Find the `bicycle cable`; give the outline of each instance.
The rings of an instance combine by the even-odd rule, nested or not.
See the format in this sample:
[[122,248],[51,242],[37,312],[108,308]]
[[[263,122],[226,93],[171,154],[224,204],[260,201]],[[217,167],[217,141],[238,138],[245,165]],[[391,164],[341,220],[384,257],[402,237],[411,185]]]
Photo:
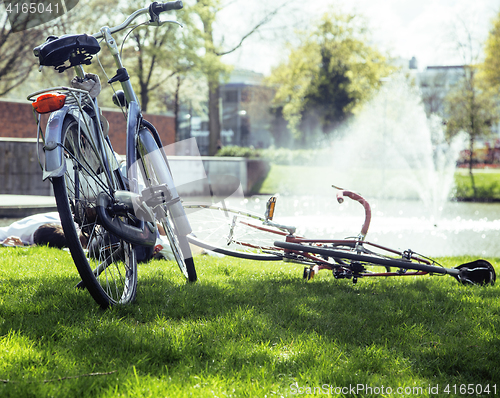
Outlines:
[[[131,33],[137,28],[141,26],[146,25],[149,23],[147,22],[143,22],[132,27],[127,33],[123,39],[120,48],[120,58],[124,59],[123,58],[123,50],[125,42]],[[106,72],[104,67],[101,62],[98,54],[96,54],[96,57],[100,67],[104,74],[108,82],[109,82],[110,78]],[[123,106],[119,105],[121,111],[126,120],[127,116]],[[113,85],[113,83],[108,83],[112,90],[115,95],[117,95],[117,93]],[[100,44],[104,39],[104,38],[98,43]]]
[[131,28],[127,33],[123,39],[120,48],[120,58],[124,58],[122,56],[123,49],[125,42],[130,34],[137,28],[144,25],[148,25],[150,23],[148,22],[144,22],[139,24],[138,24]]

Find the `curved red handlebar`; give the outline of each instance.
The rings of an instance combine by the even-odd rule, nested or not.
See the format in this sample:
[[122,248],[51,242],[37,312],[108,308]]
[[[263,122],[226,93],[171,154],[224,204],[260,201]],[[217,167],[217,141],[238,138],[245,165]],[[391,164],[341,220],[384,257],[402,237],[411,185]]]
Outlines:
[[369,227],[371,219],[371,209],[369,203],[360,195],[350,191],[345,190],[337,191],[337,199],[339,203],[343,203],[344,199],[344,196],[348,197],[354,200],[359,202],[365,209],[365,220],[362,226],[360,236],[363,241],[367,234]]

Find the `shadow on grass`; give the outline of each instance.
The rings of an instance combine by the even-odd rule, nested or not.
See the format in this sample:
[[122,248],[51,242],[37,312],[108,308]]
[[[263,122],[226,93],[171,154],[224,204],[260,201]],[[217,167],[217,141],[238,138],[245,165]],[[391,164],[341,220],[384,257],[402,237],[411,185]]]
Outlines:
[[[51,374],[61,375],[119,370],[113,383],[120,383],[135,370],[153,377],[188,378],[190,373],[227,378],[256,378],[255,369],[263,368],[263,376],[288,385],[302,375],[313,373],[319,383],[346,383],[363,382],[382,377],[395,381],[403,374],[421,379],[465,383],[484,383],[499,379],[496,354],[500,346],[495,334],[500,327],[497,288],[462,287],[451,277],[436,277],[360,280],[357,285],[327,276],[306,283],[295,275],[279,272],[251,272],[233,276],[231,267],[222,275],[186,285],[178,276],[172,277],[155,263],[145,276],[140,276],[137,303],[101,311],[87,293],[73,289],[79,278],[71,276],[51,276],[29,279],[10,279],[2,284],[8,287],[0,306],[0,330],[2,351],[16,338],[27,338],[27,346],[35,347],[37,353],[4,358],[1,372],[13,378],[23,376],[35,364],[44,365],[39,379]],[[110,387],[104,379],[95,381],[92,388]],[[82,380],[74,388],[84,388],[86,381]]]

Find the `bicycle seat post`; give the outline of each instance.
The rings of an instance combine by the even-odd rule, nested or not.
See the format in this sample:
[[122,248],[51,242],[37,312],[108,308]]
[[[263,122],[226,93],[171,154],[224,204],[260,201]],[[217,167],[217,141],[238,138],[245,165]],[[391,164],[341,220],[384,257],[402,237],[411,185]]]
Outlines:
[[82,65],[76,65],[74,68],[75,71],[77,76],[81,78],[83,78],[85,77],[85,73]]

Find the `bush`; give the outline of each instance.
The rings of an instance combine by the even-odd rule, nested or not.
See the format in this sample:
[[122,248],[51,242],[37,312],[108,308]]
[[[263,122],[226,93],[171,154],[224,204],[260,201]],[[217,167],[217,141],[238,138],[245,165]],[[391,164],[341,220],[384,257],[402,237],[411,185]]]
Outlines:
[[224,146],[217,152],[216,156],[223,157],[238,157],[253,158],[257,158],[261,157],[259,153],[263,151],[252,147],[228,146]]
[[329,160],[330,153],[330,149],[305,149],[293,150],[285,148],[276,148],[272,147],[265,149],[258,149],[251,147],[225,146],[218,152],[216,156],[258,158],[266,160],[273,164],[282,165],[320,165]]

